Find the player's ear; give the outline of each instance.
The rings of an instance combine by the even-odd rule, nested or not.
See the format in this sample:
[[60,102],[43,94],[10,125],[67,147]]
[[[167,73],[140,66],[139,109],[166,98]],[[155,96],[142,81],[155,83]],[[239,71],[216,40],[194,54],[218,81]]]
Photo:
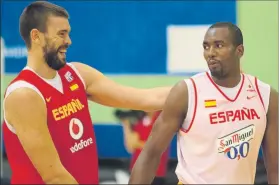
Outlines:
[[243,55],[244,53],[244,47],[241,43],[241,45],[237,46],[236,50],[237,54],[237,55],[240,59]]
[[42,36],[43,38],[43,36],[41,32],[37,29],[32,29],[30,33],[31,44],[32,43],[33,43],[37,45],[43,44],[41,43],[43,40]]

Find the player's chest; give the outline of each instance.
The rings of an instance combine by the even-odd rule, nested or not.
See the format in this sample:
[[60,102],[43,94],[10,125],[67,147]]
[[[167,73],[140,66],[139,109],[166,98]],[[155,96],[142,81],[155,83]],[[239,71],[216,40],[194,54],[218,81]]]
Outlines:
[[198,100],[196,105],[195,118],[193,129],[195,129],[192,133],[197,133],[205,132],[204,136],[206,140],[207,134],[205,133],[209,133],[212,135],[216,135],[216,137],[225,136],[231,134],[237,133],[241,135],[253,135],[257,133],[259,134],[264,132],[266,124],[266,114],[262,104],[260,98],[257,93],[249,93],[243,92],[238,95],[236,100],[232,101],[223,96],[216,95],[216,93],[201,93]]
[[201,93],[195,106],[197,116],[197,120],[209,122],[212,125],[226,124],[230,124],[242,122],[248,122],[252,121],[255,122],[265,120],[265,116],[266,116],[264,108],[259,96],[256,92],[250,93],[242,92],[234,99],[230,99],[226,97],[219,95],[216,93]]
[[85,91],[82,86],[81,88],[78,83],[73,83],[75,84],[64,86],[63,88],[63,92],[62,92],[58,90],[52,90],[45,94],[45,99],[47,110],[48,121],[51,122],[63,122],[63,120],[69,119],[74,116],[80,116],[80,114],[84,114],[84,112],[87,112],[88,106],[87,97]]

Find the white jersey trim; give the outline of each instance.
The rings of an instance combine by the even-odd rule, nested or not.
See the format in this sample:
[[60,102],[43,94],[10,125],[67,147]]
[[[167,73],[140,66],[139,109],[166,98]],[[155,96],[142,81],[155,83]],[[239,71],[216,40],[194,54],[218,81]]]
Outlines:
[[[21,81],[17,81],[13,83],[7,88],[5,96],[3,101],[3,105],[5,105],[5,99],[15,90],[21,88],[29,88],[33,90],[40,95],[40,96],[43,100],[45,104],[45,100],[43,96],[39,90],[33,85],[25,81],[19,80]],[[12,133],[16,134],[16,132],[14,128],[13,128],[11,124],[9,124],[6,118],[5,113],[5,106],[3,106],[3,114],[4,120],[8,128]]]

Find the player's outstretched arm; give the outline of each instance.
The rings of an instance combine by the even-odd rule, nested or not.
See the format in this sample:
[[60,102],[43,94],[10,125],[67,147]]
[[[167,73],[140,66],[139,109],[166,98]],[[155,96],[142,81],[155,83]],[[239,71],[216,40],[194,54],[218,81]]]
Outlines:
[[5,115],[8,123],[12,125],[26,153],[39,173],[43,180],[47,184],[77,184],[77,182],[70,174],[62,165],[55,147],[50,135],[47,125],[47,115],[46,106],[42,99],[36,92],[31,89],[27,88],[19,88],[11,93],[6,99],[4,107],[5,111]]
[[267,124],[265,134],[264,136],[262,145],[263,149],[263,154],[266,168],[267,172],[268,182],[270,184],[278,184],[278,93],[276,90],[272,89],[271,90],[269,104],[269,106],[267,116]]
[[179,130],[185,118],[188,107],[188,90],[185,82],[181,81],[173,87],[167,99],[162,112],[156,121],[151,133],[140,155],[137,160],[133,169],[130,177],[129,184],[150,184],[154,177],[159,164],[162,153],[166,150],[174,136]]
[[167,96],[171,88],[172,87],[161,87],[146,89],[139,89],[122,85],[119,84],[111,80],[95,69],[87,65],[80,63],[73,62],[72,64],[76,67],[86,84],[86,90],[89,96],[90,100],[107,106],[123,108],[127,108],[135,110],[143,110],[148,111],[161,110],[165,102]]

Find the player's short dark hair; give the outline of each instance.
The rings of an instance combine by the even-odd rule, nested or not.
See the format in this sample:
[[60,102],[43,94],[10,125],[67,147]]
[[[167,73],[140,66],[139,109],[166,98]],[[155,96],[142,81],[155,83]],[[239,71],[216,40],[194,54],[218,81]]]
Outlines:
[[216,23],[212,25],[211,25],[209,29],[214,28],[224,28],[222,27],[228,28],[232,37],[232,41],[235,46],[238,46],[243,44],[243,37],[242,32],[240,28],[234,24],[230,22],[218,22]]
[[53,15],[54,16],[66,17],[68,20],[69,16],[68,12],[64,8],[46,1],[35,1],[26,7],[23,11],[20,17],[19,26],[21,36],[23,39],[28,49],[32,48],[31,47],[31,42],[30,33],[32,29],[38,29],[39,31],[44,33],[46,30],[46,23],[49,16]]

